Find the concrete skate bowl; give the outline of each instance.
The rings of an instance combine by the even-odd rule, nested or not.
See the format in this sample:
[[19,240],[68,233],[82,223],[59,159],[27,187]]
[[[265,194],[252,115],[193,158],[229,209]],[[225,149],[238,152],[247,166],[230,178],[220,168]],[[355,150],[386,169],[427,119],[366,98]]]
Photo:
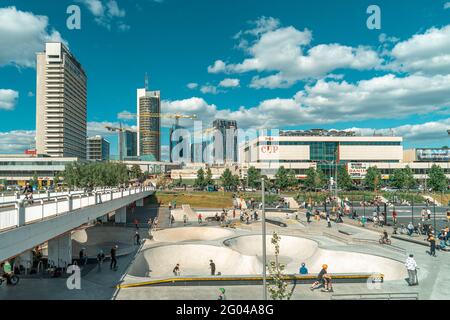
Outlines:
[[229,248],[209,245],[181,244],[179,245],[170,245],[150,248],[143,251],[138,255],[128,271],[128,274],[134,277],[145,277],[168,278],[173,277],[172,271],[176,264],[179,263],[182,276],[210,276],[209,261],[211,259],[216,263],[216,272],[221,272],[222,275],[232,275],[255,274],[261,274],[261,262],[257,257],[243,255]]
[[195,241],[206,241],[222,239],[228,237],[234,236],[235,234],[233,231],[221,228],[209,227],[185,227],[181,228],[166,229],[154,232],[153,233],[154,240],[161,242],[172,242]]
[[76,231],[72,233],[72,254],[74,258],[78,258],[80,250],[85,247],[86,253],[88,257],[96,257],[100,249],[103,250],[106,256],[108,255],[112,247],[117,244],[119,248],[118,247],[117,255],[123,255],[131,253],[135,248],[134,241],[135,229],[133,228],[98,226]]
[[[397,261],[391,259],[373,255],[353,252],[328,250],[319,248],[315,241],[303,238],[281,235],[279,260],[286,265],[286,273],[298,273],[298,269],[301,263],[305,261],[310,273],[314,274],[319,272],[323,264],[328,264],[330,273],[342,274],[363,273],[383,273],[386,281],[404,279],[406,275],[403,264]],[[247,236],[241,236],[226,240],[224,243],[227,247],[244,255],[258,257],[259,261],[262,256],[262,235],[249,235]],[[269,261],[274,259],[274,247],[271,243],[271,238],[269,235],[266,240],[267,256]]]

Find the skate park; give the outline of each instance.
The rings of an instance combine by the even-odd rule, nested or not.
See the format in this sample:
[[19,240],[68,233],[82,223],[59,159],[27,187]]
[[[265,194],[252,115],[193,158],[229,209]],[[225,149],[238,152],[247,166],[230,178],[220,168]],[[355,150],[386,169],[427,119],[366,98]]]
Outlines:
[[[236,299],[244,299],[254,295],[259,296],[261,291],[262,253],[261,221],[255,221],[249,224],[237,222],[234,227],[226,227],[206,218],[212,218],[224,209],[211,210],[195,209],[185,206],[172,210],[175,221],[161,230],[151,231],[151,235],[143,244],[127,270],[122,282],[118,286],[116,299],[163,299],[166,294],[177,299],[187,299],[190,294],[201,299],[209,299],[202,294],[215,289],[219,286],[225,286],[236,294]],[[307,290],[324,263],[329,265],[329,271],[333,276],[342,294],[349,297],[353,294],[394,296],[399,295],[404,299],[419,299],[418,289],[405,286],[407,274],[404,264],[407,254],[419,250],[409,243],[395,243],[390,247],[378,245],[379,234],[344,224],[329,230],[323,220],[313,225],[307,225],[304,210],[297,210],[295,214],[290,210],[275,210],[268,209],[266,215],[268,219],[266,240],[267,262],[273,260],[274,254],[271,239],[272,232],[277,232],[281,236],[279,261],[286,265],[286,279],[295,287],[292,299],[333,299],[332,295],[325,295]],[[419,275],[419,281],[436,276],[423,268]],[[297,270],[303,261],[309,269],[308,275],[300,276]],[[209,268],[210,259],[216,264],[218,275],[211,276]],[[180,267],[180,276],[174,276],[173,269],[178,263]],[[199,212],[206,221],[199,225],[197,219]],[[187,216],[187,222],[183,221]]]
[[[42,299],[140,299],[144,300],[171,299],[216,299],[217,288],[224,287],[231,299],[262,299],[262,240],[261,236],[262,224],[260,220],[247,224],[236,217],[229,226],[221,225],[212,218],[224,209],[195,209],[185,205],[173,210],[175,221],[169,224],[169,210],[166,206],[150,208],[146,205],[133,213],[127,211],[127,224],[106,223],[77,230],[72,233],[72,254],[75,259],[80,249],[84,247],[90,262],[82,273],[82,289],[69,291],[65,286],[66,277],[54,279],[40,278],[21,278],[21,287],[27,289],[18,291],[18,287],[0,290],[0,297],[18,299],[38,296]],[[267,213],[266,234],[267,262],[274,259],[271,236],[274,231],[281,236],[279,261],[286,265],[285,276],[293,292],[292,299],[338,299],[341,294],[343,299],[381,296],[384,300],[399,294],[401,299],[444,299],[446,295],[445,289],[437,284],[447,281],[447,273],[434,270],[436,260],[446,263],[448,257],[440,254],[433,262],[426,253],[426,248],[409,242],[393,240],[392,246],[383,246],[378,243],[379,233],[347,224],[333,224],[333,228],[327,228],[325,219],[307,224],[304,209],[286,210],[268,208]],[[311,292],[309,288],[324,263],[328,264],[330,273],[334,276],[334,294],[317,291]],[[110,271],[108,258],[101,273],[96,271],[95,254],[101,249],[108,255],[111,246],[118,244],[118,271]],[[414,253],[420,268],[419,277],[420,287],[407,287],[404,261],[408,253]],[[153,218],[158,216],[160,227],[150,230],[143,221],[150,211]],[[134,243],[135,226],[133,222],[137,216],[139,220],[139,231],[142,241],[141,246]],[[298,268],[302,262],[307,263],[308,275],[298,275]],[[210,276],[209,260],[213,260],[216,265],[216,276]],[[176,264],[180,264],[180,276],[174,276],[172,270]],[[197,216],[200,211],[203,217],[202,225],[198,223]],[[372,281],[374,277],[378,280],[381,274],[384,282]],[[189,216],[188,221],[184,222],[184,215]],[[226,209],[231,216],[232,210]]]

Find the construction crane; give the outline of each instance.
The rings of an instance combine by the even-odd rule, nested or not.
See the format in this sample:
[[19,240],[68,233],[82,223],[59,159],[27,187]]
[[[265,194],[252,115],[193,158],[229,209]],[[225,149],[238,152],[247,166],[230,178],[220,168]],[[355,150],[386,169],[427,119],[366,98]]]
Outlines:
[[123,161],[124,157],[123,146],[123,132],[131,129],[126,128],[123,128],[122,126],[122,122],[121,124],[120,122],[119,127],[110,126],[106,125],[105,128],[109,131],[114,132],[118,132],[119,148],[119,160],[122,161]]

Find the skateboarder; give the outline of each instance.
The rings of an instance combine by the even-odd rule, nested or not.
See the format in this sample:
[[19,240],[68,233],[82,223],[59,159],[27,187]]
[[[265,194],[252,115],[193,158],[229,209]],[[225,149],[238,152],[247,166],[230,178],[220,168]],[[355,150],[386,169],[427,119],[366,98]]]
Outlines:
[[117,259],[116,257],[117,253],[118,245],[116,245],[112,247],[110,252],[111,258],[110,269],[113,270],[117,270]]
[[310,288],[311,292],[321,286],[319,285],[325,284],[324,277],[327,273],[328,265],[323,263],[322,268],[318,275],[316,280],[312,285]]
[[174,275],[176,276],[180,276],[180,265],[177,263],[173,270]]
[[418,285],[417,270],[417,264],[414,258],[413,254],[410,254],[408,258],[406,260],[405,265],[407,269],[408,273],[408,282],[409,286],[411,286]]

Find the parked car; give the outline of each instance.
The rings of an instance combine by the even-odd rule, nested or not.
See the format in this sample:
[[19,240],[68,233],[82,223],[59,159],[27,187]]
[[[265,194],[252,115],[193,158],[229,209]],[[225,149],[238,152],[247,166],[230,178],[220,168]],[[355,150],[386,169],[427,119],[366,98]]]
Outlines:
[[7,186],[6,190],[9,191],[20,191],[21,189],[22,188],[18,185],[11,185]]

